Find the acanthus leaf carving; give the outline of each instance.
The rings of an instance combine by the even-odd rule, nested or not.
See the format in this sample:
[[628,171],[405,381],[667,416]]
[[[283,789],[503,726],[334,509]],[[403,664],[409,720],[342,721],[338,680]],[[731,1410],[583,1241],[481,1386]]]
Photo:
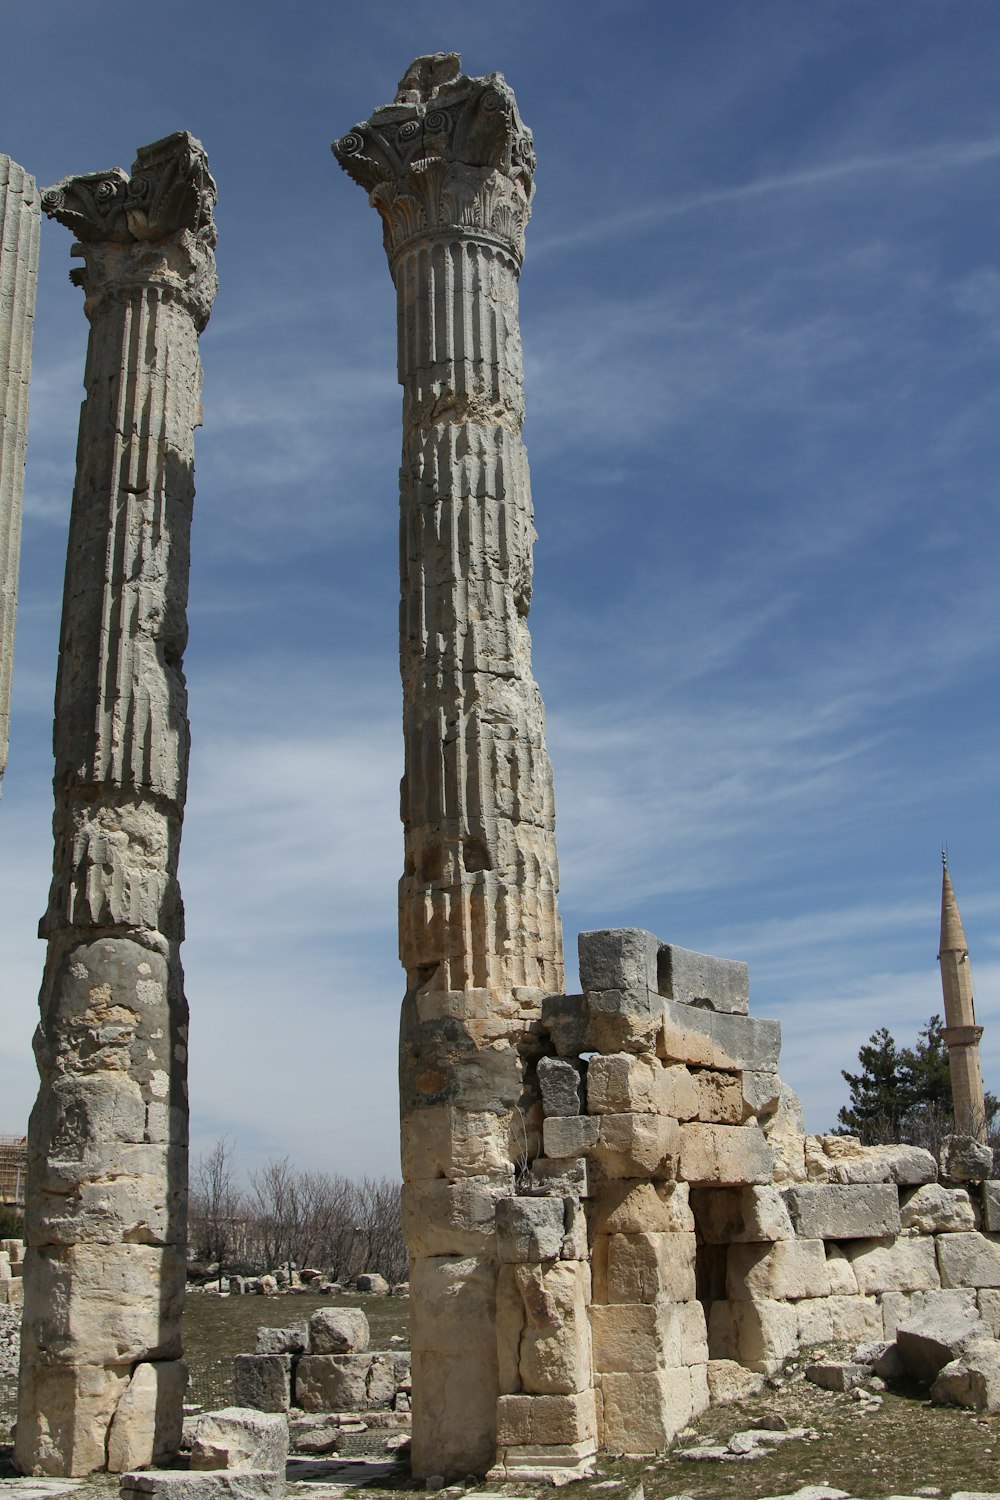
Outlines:
[[[529,216],[536,160],[531,133],[521,121],[512,91],[498,72],[479,79],[461,75],[457,53],[415,59],[403,77],[394,104],[384,106],[333,144],[332,149],[342,168],[370,194],[370,200],[382,216],[390,258],[418,232],[481,233],[504,244],[519,260],[523,257],[524,231]],[[423,222],[414,207],[414,199],[423,207]]]
[[201,142],[184,130],[139,148],[130,176],[121,168],[65,178],[42,192],[41,202],[44,212],[71,230],[82,243],[111,242],[121,244],[158,242],[186,230],[210,246],[216,242],[212,215],[217,191],[208,168],[207,156]]

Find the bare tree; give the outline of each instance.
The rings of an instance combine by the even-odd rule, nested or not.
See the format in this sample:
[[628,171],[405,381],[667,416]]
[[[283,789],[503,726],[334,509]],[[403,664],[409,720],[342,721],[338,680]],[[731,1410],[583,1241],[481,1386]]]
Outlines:
[[235,1148],[230,1137],[225,1135],[216,1141],[210,1150],[198,1158],[192,1176],[189,1217],[191,1244],[198,1258],[219,1263],[220,1267],[233,1260],[244,1228],[245,1208],[244,1195],[235,1182]]

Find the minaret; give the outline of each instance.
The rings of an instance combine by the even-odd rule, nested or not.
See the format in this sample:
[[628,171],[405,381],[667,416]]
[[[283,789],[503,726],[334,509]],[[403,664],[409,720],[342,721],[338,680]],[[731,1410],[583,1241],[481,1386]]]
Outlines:
[[524,407],[517,291],[536,162],[531,138],[503,76],[466,77],[454,53],[417,58],[399,83],[395,99],[334,143],[336,158],[378,211],[398,302],[398,377],[403,389],[403,444],[400,477],[400,639],[405,757],[401,796],[406,858],[399,896],[400,956],[407,975],[400,1052],[404,1219],[411,1260],[414,1475],[482,1473],[494,1460],[498,1382],[495,1296],[498,1272],[492,1206],[539,1150],[531,1065],[543,997],[564,988],[551,766],[545,749],[543,704],[531,670],[529,626],[534,529],[526,453],[521,437]]
[[956,1133],[985,1141],[985,1110],[979,1046],[983,1028],[976,1024],[971,967],[966,940],[947,864],[947,852],[942,852],[943,871],[940,948],[939,956],[945,1012],[944,1040],[948,1046]]

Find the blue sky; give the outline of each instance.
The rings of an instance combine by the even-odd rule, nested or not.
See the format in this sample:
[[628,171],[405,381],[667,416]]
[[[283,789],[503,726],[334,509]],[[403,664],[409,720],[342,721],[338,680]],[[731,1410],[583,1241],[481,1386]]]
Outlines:
[[[394,945],[401,753],[396,643],[399,396],[394,367],[394,303],[377,217],[331,157],[328,143],[388,100],[413,55],[458,49],[468,73],[504,72],[534,133],[540,168],[522,285],[528,446],[539,535],[531,627],[555,773],[564,922],[571,972],[579,930],[635,924],[682,945],[750,960],[752,1010],[783,1022],[783,1075],[803,1096],[811,1129],[832,1125],[859,1045],[881,1023],[907,1043],[941,1000],[936,960],[940,846],[945,839],[974,962],[987,1083],[1000,1092],[1000,861],[997,836],[997,382],[1000,347],[1000,11],[991,0],[755,0],[414,1],[361,8],[329,0],[180,0],[163,7],[40,0],[4,9],[0,145],[46,185],[65,174],[130,164],[136,147],[182,127],[204,140],[219,187],[219,299],[204,338],[205,426],[199,433],[188,661],[193,751],[183,854],[194,1152],[229,1132],[245,1167],[284,1153],[303,1166],[347,1173],[396,1171],[395,1034],[403,983]],[[22,1129],[36,1088],[30,1045],[43,953],[35,935],[51,868],[51,700],[86,328],[63,227],[45,224],[39,289],[10,760],[0,812],[0,1130]]]

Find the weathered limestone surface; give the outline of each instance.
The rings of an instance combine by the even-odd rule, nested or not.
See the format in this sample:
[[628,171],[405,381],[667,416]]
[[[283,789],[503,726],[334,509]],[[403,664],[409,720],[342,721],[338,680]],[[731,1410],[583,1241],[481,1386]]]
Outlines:
[[0,784],[6,767],[9,737],[9,715],[17,592],[33,322],[36,296],[41,215],[35,180],[9,157],[0,153]]
[[[505,1173],[512,1191],[514,1169],[538,1154],[539,1111],[527,1064],[544,994],[564,989],[552,781],[540,694],[532,676],[529,628],[534,530],[526,454],[520,436],[524,412],[517,288],[536,165],[532,141],[502,75],[466,78],[455,53],[415,59],[392,102],[334,142],[334,155],[380,213],[398,310],[398,372],[403,391],[403,448],[400,475],[401,654],[405,755],[401,799],[406,861],[400,887],[400,956],[408,977],[401,1029],[401,1099],[406,1183]],[[461,1476],[489,1469],[495,1455],[496,1352],[493,1305],[497,1266],[490,1234],[465,1221],[452,1240],[422,1221],[423,1197],[410,1193],[406,1224],[415,1277],[437,1282],[449,1255],[475,1263],[475,1321],[464,1323],[459,1347],[450,1323],[465,1299],[452,1278],[423,1304],[413,1329],[413,1473]]]
[[200,419],[201,370],[197,342],[215,296],[213,184],[201,144],[183,132],[139,150],[131,179],[120,169],[67,179],[42,194],[43,209],[75,232],[85,265],[71,274],[84,291],[90,332],[64,595],[55,723],[55,857],[48,909],[40,927],[48,946],[35,1045],[41,1085],[29,1125],[26,1284],[15,1461],[25,1473],[73,1475],[105,1466],[108,1428],[138,1364],[178,1358],[185,1269],[187,1142],[186,1067],[187,1015],[179,953],[184,921],[176,871],[187,776],[188,734],[183,671],[193,478],[193,431]]

